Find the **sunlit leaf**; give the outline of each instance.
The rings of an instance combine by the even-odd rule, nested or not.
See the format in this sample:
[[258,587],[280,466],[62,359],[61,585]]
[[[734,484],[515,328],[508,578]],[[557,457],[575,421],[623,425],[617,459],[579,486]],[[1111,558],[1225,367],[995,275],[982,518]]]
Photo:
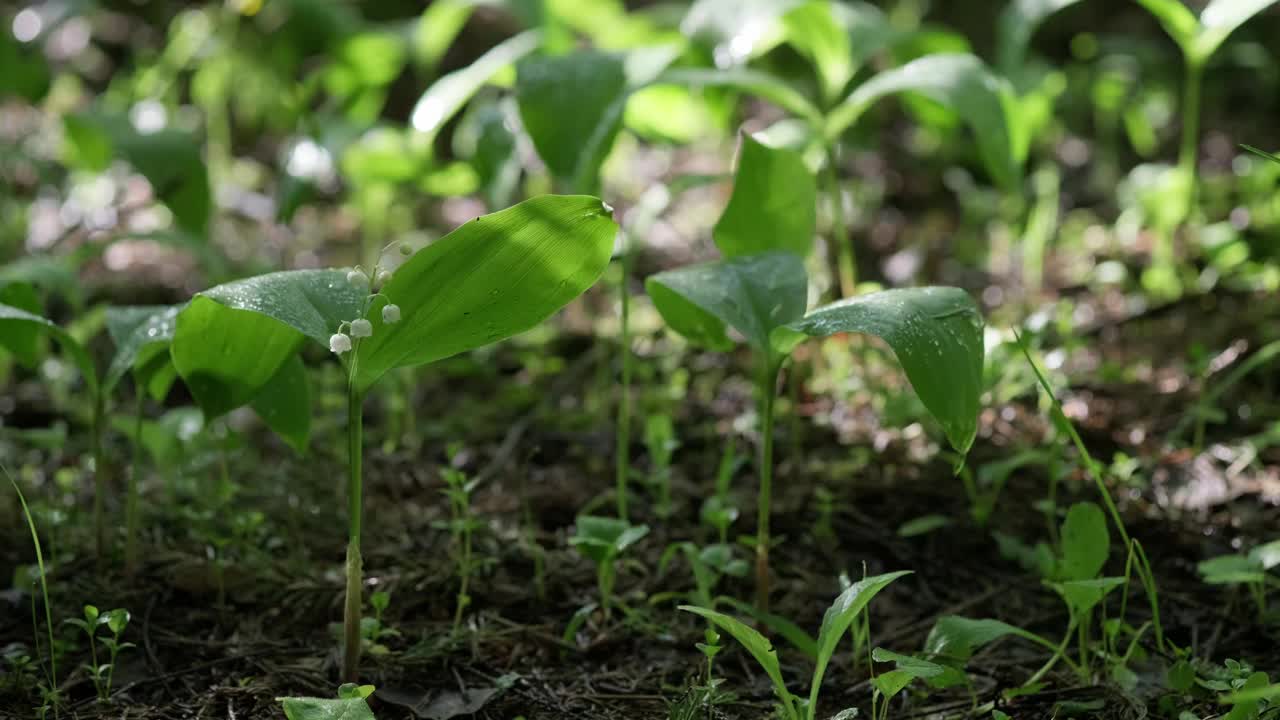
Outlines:
[[[382,291],[387,301],[399,305],[403,318],[393,326],[382,323],[380,309],[385,303],[379,298],[369,312],[374,334],[360,343],[357,376],[358,385],[365,390],[389,369],[428,363],[504,339],[537,325],[594,284],[608,264],[617,231],[610,209],[597,198],[586,196],[541,196],[525,201],[503,211],[476,218],[414,254],[397,269]],[[322,335],[333,331],[331,324]]]
[[417,131],[433,137],[445,123],[450,119],[494,76],[537,48],[539,43],[539,34],[535,31],[527,31],[498,44],[472,63],[437,80],[421,97],[414,106],[410,118],[410,124]]
[[713,230],[713,240],[727,258],[778,250],[789,251],[802,257],[808,254],[812,247],[816,221],[816,179],[799,154],[789,150],[771,148],[749,135],[743,134],[732,194],[726,208]]
[[837,4],[828,0],[810,0],[788,11],[783,19],[788,41],[813,64],[819,79],[823,97],[831,101],[840,95],[851,79],[855,71],[854,58],[850,35],[837,16]]
[[967,452],[976,434],[979,402],[983,387],[984,346],[982,317],[973,299],[958,288],[930,287],[888,290],[850,298],[813,310],[803,318],[789,323],[773,332],[773,345],[778,352],[787,353],[806,337],[825,337],[833,334],[851,332],[869,334],[883,339],[893,350],[921,401],[942,426],[952,446],[960,453]]
[[1212,0],[1201,12],[1199,21],[1200,31],[1194,42],[1195,50],[1201,58],[1207,58],[1213,54],[1233,31],[1253,17],[1275,4],[1278,0]]

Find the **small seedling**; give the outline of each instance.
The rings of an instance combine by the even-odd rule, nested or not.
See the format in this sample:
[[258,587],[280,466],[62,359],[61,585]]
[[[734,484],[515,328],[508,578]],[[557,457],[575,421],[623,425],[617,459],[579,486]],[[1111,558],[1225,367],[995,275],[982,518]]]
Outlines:
[[384,614],[390,603],[391,596],[389,591],[376,591],[370,594],[370,605],[373,610],[373,616],[362,618],[361,634],[366,648],[371,655],[386,655],[389,651],[382,641],[386,639],[401,636],[399,631],[386,625],[383,618]]
[[670,416],[665,414],[652,414],[646,418],[645,429],[645,438],[650,464],[649,471],[645,479],[655,498],[654,512],[661,518],[669,518],[673,512],[671,496],[671,463],[673,454],[679,445]]
[[468,592],[470,579],[474,569],[472,533],[481,526],[471,507],[471,495],[478,484],[477,480],[469,478],[459,470],[450,467],[443,470],[446,488],[442,491],[448,499],[450,507],[450,519],[442,523],[448,529],[452,539],[454,549],[456,573],[459,582],[453,628],[455,633],[459,629],[465,609],[470,606],[471,598]]
[[584,196],[540,196],[467,223],[441,239],[409,254],[398,267],[341,270],[303,270],[272,273],[216,287],[197,295],[179,315],[171,352],[176,368],[208,417],[218,417],[271,387],[294,400],[281,406],[298,422],[309,422],[309,402],[298,348],[308,337],[328,348],[342,360],[347,378],[348,542],[344,612],[342,679],[356,680],[361,644],[362,585],[363,415],[365,397],[380,378],[393,369],[423,365],[498,341],[536,326],[594,284],[606,266],[617,230],[609,208],[596,198]]
[[1267,590],[1272,587],[1280,587],[1280,580],[1268,573],[1274,568],[1280,566],[1280,539],[1255,547],[1247,553],[1220,556],[1200,562],[1197,569],[1204,582],[1215,585],[1244,585],[1254,601],[1261,619],[1265,618],[1267,610]]
[[610,614],[613,602],[618,559],[623,552],[648,534],[650,528],[646,525],[631,525],[616,518],[595,516],[579,516],[576,521],[576,531],[569,543],[595,564],[600,606],[606,617]]
[[[130,620],[130,613],[122,608],[101,613],[95,605],[85,605],[83,609],[83,619],[73,618],[63,622],[80,628],[88,638],[92,663],[84,666],[92,679],[100,701],[107,701],[111,693],[113,677],[118,654],[123,650],[136,647],[133,643],[123,642],[120,639]],[[98,643],[108,650],[107,662],[99,663]],[[105,626],[111,635],[99,635],[99,629]]]
[[288,697],[277,698],[288,720],[376,720],[366,701],[374,693],[375,687],[371,685],[357,685],[353,683],[347,683],[339,687],[336,698]]
[[738,641],[753,657],[771,681],[778,701],[781,716],[787,720],[813,720],[817,717],[818,697],[825,672],[844,634],[876,594],[898,578],[910,574],[910,571],[901,571],[866,578],[854,584],[839,595],[825,613],[816,644],[815,665],[811,678],[807,700],[792,694],[785,685],[777,656],[770,642],[761,634],[739,620],[704,607],[681,605],[680,610],[693,613],[706,619]]
[[[694,579],[694,590],[689,595],[689,600],[694,604],[704,607],[715,607],[718,599],[715,595],[715,589],[724,576],[743,577],[747,574],[749,568],[745,560],[735,557],[734,546],[726,543],[718,543],[699,548],[695,543],[685,541],[669,545],[661,556],[659,564],[659,574],[665,573],[672,559],[678,554],[683,554],[692,572]],[[650,602],[656,601],[660,597],[656,596]]]

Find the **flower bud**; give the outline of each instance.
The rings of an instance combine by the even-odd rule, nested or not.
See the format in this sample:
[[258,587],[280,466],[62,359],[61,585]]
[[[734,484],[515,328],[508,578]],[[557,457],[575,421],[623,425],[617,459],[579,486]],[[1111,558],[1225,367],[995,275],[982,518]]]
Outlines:
[[382,308],[382,318],[384,323],[391,324],[399,322],[401,318],[401,312],[399,306],[395,304],[388,304]]
[[380,290],[391,278],[391,273],[387,270],[379,270],[376,275],[376,285]]
[[346,277],[349,284],[358,289],[362,289],[367,290],[369,285],[369,278],[363,271],[357,268],[348,272]]
[[352,342],[350,337],[343,333],[335,333],[330,338],[329,345],[331,352],[339,355],[352,350]]
[[362,318],[354,320],[350,323],[350,332],[352,337],[357,338],[363,338],[372,336],[372,324],[367,320]]
[[414,251],[410,245],[406,244],[401,244],[399,247],[399,251],[402,256],[407,256],[411,255]]

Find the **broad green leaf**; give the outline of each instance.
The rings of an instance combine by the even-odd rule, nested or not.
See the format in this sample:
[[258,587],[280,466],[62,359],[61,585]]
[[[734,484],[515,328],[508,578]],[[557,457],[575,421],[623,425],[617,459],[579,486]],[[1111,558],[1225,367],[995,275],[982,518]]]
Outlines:
[[328,339],[341,322],[356,318],[364,298],[363,292],[349,285],[342,270],[302,270],[271,273],[221,285],[199,293],[178,316],[171,351],[176,368],[209,420],[251,402],[307,337],[327,347]]
[[718,66],[725,67],[741,64],[770,50],[786,37],[782,17],[806,0],[695,0],[679,25],[683,34],[712,48]]
[[919,92],[954,110],[973,131],[983,164],[996,182],[1005,187],[1012,187],[1019,181],[1029,139],[1025,138],[1016,116],[1016,99],[1007,81],[997,76],[976,56],[966,53],[940,53],[922,57],[900,67],[876,75],[858,87],[828,115],[825,125],[827,139],[833,140],[839,137],[876,101],[888,95],[906,92]]
[[269,428],[281,437],[299,454],[306,454],[311,424],[311,395],[305,367],[299,355],[295,353],[287,358],[277,371],[251,402],[253,409]]
[[446,121],[453,117],[477,92],[497,74],[537,48],[539,43],[539,32],[527,31],[511,38],[495,46],[469,65],[440,78],[418,100],[411,113],[410,123],[415,130],[433,138]]
[[1252,711],[1256,711],[1258,701],[1271,701],[1280,699],[1280,684],[1268,684],[1269,678],[1265,673],[1256,672],[1247,679],[1242,689],[1224,696],[1219,700],[1223,703],[1249,707]]
[[877,53],[895,44],[902,35],[890,22],[884,11],[867,2],[856,1],[850,2],[834,2],[831,6],[835,18],[848,34],[854,74]]
[[[1136,0],[1139,4],[1146,8],[1160,23],[1166,31],[1186,52],[1190,51],[1193,41],[1199,30],[1200,24],[1198,20],[1181,0]],[[1228,0],[1233,3],[1241,0]]]
[[941,424],[952,446],[960,453],[967,452],[976,434],[979,402],[983,387],[983,321],[976,304],[964,291],[946,286],[887,290],[843,300],[811,311],[808,315],[773,332],[772,342],[777,352],[788,353],[806,336],[823,337],[838,333],[856,332],[879,336],[892,348],[922,403]]
[[359,697],[339,699],[305,698],[279,698],[287,720],[376,720],[365,699]]
[[1263,569],[1268,570],[1280,566],[1280,540],[1276,540],[1254,547],[1248,554],[1249,559],[1260,565]]
[[660,314],[671,328],[696,344],[719,350],[731,349],[733,344],[726,331],[726,326],[733,328],[757,349],[773,357],[769,338],[774,329],[803,317],[807,301],[807,277],[801,257],[789,252],[771,252],[670,270],[648,277],[646,288]]
[[97,114],[81,113],[65,115],[63,119],[64,127],[78,161],[91,169],[103,170],[111,157],[122,157],[149,181],[155,194],[173,213],[179,227],[197,236],[205,236],[212,209],[212,200],[207,169],[201,154],[201,145],[191,133],[171,128],[145,133],[137,131],[126,118]]
[[1278,0],[1212,0],[1201,13],[1199,22],[1201,29],[1195,41],[1195,48],[1201,58],[1206,59],[1216,51],[1231,33],[1247,21],[1267,8],[1275,4]]
[[1026,57],[1027,49],[1034,34],[1040,25],[1051,15],[1080,1],[1078,0],[1011,0],[1001,13],[997,22],[997,65],[1006,77],[1010,76],[1019,69]]
[[790,10],[783,18],[788,41],[813,64],[820,83],[823,98],[829,101],[838,98],[856,72],[850,34],[837,17],[836,3],[831,0],[810,0]]
[[369,314],[374,334],[359,343],[358,384],[363,391],[391,368],[425,364],[501,340],[536,326],[593,285],[608,264],[618,229],[612,218],[612,209],[593,196],[548,196],[534,197],[505,210],[474,219],[414,254],[396,270],[381,292],[389,302],[400,306],[402,319],[395,325],[385,325],[381,318],[382,299],[374,302]]
[[98,395],[100,386],[97,372],[92,360],[85,347],[70,334],[67,330],[47,319],[16,307],[0,303],[0,346],[7,350],[12,339],[24,337],[24,333],[33,328],[52,337],[70,357],[79,370],[91,394]]
[[516,95],[523,124],[542,160],[555,178],[576,192],[596,192],[599,169],[610,149],[621,125],[628,88],[624,56],[596,51],[580,51],[560,56],[535,56],[524,59],[517,66]]
[[1107,561],[1110,548],[1110,538],[1105,515],[1097,505],[1091,502],[1080,502],[1070,508],[1061,528],[1062,558],[1059,575],[1063,580],[1072,581],[1087,580],[1097,577]]
[[732,194],[728,204],[713,230],[713,239],[725,257],[752,255],[775,250],[789,251],[804,258],[812,248],[816,219],[816,182],[814,174],[806,166],[801,155],[789,150],[771,148],[746,133],[741,139],[741,145]]
[[732,617],[709,609],[695,606],[683,605],[677,609],[698,615],[710,621],[723,630],[736,640],[750,653],[773,683],[775,693],[788,712],[786,717],[795,717],[794,698],[786,688],[775,651],[769,640],[752,628]]
[[741,68],[722,70],[679,68],[666,71],[654,81],[660,84],[674,84],[695,87],[723,87],[755,95],[805,120],[816,127],[821,125],[822,113],[808,100],[783,80],[762,72]]
[[104,387],[108,393],[129,370],[147,368],[148,372],[138,376],[139,383],[148,387],[153,376],[168,364],[167,353],[157,353],[157,349],[162,350],[168,347],[173,338],[176,326],[176,317],[186,305],[169,306],[120,306],[107,308],[105,318],[108,331],[116,348],[116,352],[104,378]]
[[911,573],[911,571],[899,571],[865,578],[855,583],[840,594],[824,614],[817,641],[817,656],[809,694],[808,707],[809,717],[816,717],[817,698],[825,671],[841,639],[857,616],[879,592],[896,580]]
[[1124,585],[1126,581],[1123,577],[1105,577],[1091,579],[1070,581],[1050,584],[1053,589],[1058,592],[1077,617],[1089,612],[1108,594],[1116,588]]
[[876,676],[874,683],[885,698],[892,698],[914,679],[929,679],[943,677],[951,669],[925,659],[904,655],[881,648],[876,648],[871,655],[875,662],[895,662],[895,670]]
[[931,657],[942,658],[948,662],[963,665],[973,654],[976,650],[1000,638],[1011,634],[1021,636],[1024,631],[1007,623],[992,619],[975,619],[959,616],[946,616],[939,619],[929,633],[925,643],[924,652]]
[[[39,359],[40,341],[43,331],[38,325],[25,323],[15,323],[10,325],[4,337],[0,339],[0,346],[12,354],[19,364],[29,368],[35,367]],[[42,310],[42,304],[38,293],[31,283],[21,281],[4,284],[0,279],[0,303],[39,316]]]

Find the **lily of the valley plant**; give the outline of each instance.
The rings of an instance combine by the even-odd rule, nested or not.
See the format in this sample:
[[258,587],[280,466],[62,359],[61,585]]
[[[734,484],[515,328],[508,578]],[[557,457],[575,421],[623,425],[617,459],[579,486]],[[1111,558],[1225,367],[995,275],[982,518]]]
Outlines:
[[537,325],[594,284],[607,265],[617,229],[608,206],[590,196],[541,196],[467,223],[436,242],[412,253],[397,267],[342,270],[304,270],[273,273],[220,286],[198,294],[178,318],[172,353],[176,367],[207,415],[216,415],[243,404],[270,384],[303,382],[304,388],[287,393],[303,401],[302,414],[306,414],[305,374],[295,375],[287,368],[300,366],[296,353],[309,338],[334,352],[343,363],[348,379],[348,532],[342,678],[352,682],[358,675],[362,578],[362,411],[365,395],[384,373],[395,368],[423,365],[512,336]]

